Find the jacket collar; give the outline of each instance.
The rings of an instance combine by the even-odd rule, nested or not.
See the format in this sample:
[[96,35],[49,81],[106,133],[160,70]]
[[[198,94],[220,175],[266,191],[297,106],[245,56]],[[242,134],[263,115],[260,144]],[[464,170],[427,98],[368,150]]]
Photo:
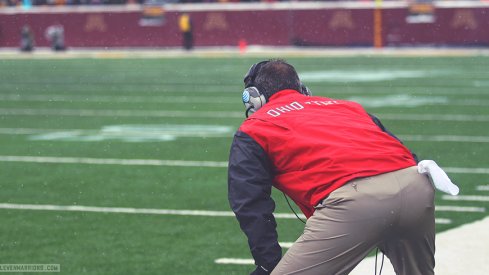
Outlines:
[[301,94],[296,90],[290,89],[286,89],[275,93],[269,98],[269,101],[271,101],[277,98],[293,94]]

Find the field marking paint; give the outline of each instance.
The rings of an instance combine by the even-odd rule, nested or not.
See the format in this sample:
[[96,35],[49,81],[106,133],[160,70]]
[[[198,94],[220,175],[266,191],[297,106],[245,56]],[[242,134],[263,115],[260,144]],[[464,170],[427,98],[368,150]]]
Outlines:
[[213,261],[217,264],[225,264],[244,265],[254,265],[255,263],[256,262],[252,259],[248,259],[232,258],[220,258]]
[[[116,102],[121,103],[187,103],[232,104],[241,103],[240,97],[232,96],[226,96],[221,93],[215,97],[210,97],[207,95],[147,95],[143,96],[127,95],[98,95],[87,94],[83,95],[77,94],[34,94],[18,94],[17,93],[0,95],[0,101],[25,102],[103,102],[112,103]],[[401,93],[394,94],[390,91],[383,92],[375,91],[370,92],[346,91],[342,91],[341,94],[351,94],[352,96],[347,100],[357,100],[364,104],[367,104],[372,101],[383,101],[387,100],[389,104],[393,99],[405,101],[412,100],[416,101],[421,97],[417,94],[422,94],[421,98],[437,104],[464,106],[489,106],[489,100],[477,99],[479,100],[469,99],[449,99],[448,96],[453,95],[460,95],[460,91],[456,91],[452,92],[444,90],[438,94],[436,91],[430,91],[428,95],[425,90],[421,91],[414,90]],[[489,94],[485,92],[469,91],[464,91],[462,95],[474,95],[487,96]],[[324,93],[324,96],[329,97],[330,95]]]
[[[54,205],[32,204],[24,204],[0,203],[0,209],[23,210],[52,211],[83,212],[108,213],[139,214],[167,215],[190,216],[228,217],[235,217],[234,213],[230,211],[219,211],[197,210],[186,210],[164,209],[127,208],[121,207],[99,207],[75,205]],[[296,214],[280,213],[274,213],[274,217],[277,219],[297,219]],[[452,222],[450,219],[436,218],[435,222],[439,224],[449,224]],[[304,218],[304,215],[300,214],[299,217]]]
[[4,95],[0,95],[0,101],[29,102],[103,102],[112,103],[116,102],[121,103],[192,103],[215,104],[237,104],[241,103],[240,97],[230,97],[218,96],[214,97],[204,96],[180,96],[176,95],[160,96],[130,96],[128,95],[116,96],[86,95],[28,95],[6,94]]
[[442,197],[443,200],[462,201],[472,201],[485,202],[489,202],[489,196],[468,195],[460,195],[456,196],[444,195]]
[[409,93],[404,93],[400,94],[391,94],[380,96],[352,96],[346,99],[362,104],[362,106],[370,108],[387,107],[385,106],[405,107],[409,108],[428,105],[459,106],[489,106],[489,100],[456,99],[450,99],[446,96],[436,96],[432,95],[428,96],[421,96]]
[[70,116],[93,117],[174,117],[197,118],[201,117],[210,118],[244,118],[244,112],[206,111],[177,111],[141,110],[100,110],[78,109],[49,109],[7,108],[0,108],[0,115],[15,115],[38,116]]
[[444,218],[435,218],[435,223],[438,224],[451,224],[452,222],[452,220]]
[[489,191],[489,185],[480,185],[482,186],[477,186],[476,189],[478,191]]
[[395,95],[388,95],[380,97],[376,97],[354,96],[347,99],[353,101],[360,103],[363,106],[372,108],[389,106],[404,107],[416,107],[420,106],[438,104],[442,104],[446,105],[449,101],[447,97],[435,96],[437,97],[423,96],[416,96],[405,94],[399,94]]
[[[419,141],[442,142],[462,142],[485,143],[489,143],[489,137],[485,136],[470,136],[448,135],[397,135],[402,141]],[[85,132],[94,132],[99,131],[104,132],[105,127],[100,130],[90,129],[47,129],[25,128],[0,128],[0,134],[15,135],[21,135],[44,134],[61,132],[66,133],[76,133],[77,136]],[[216,132],[214,128],[210,129],[212,131],[188,131],[189,129],[185,129],[185,124],[182,130],[158,129],[158,134],[167,135],[173,135],[185,137],[203,137],[210,138],[217,137],[215,138],[229,137],[231,132],[227,130],[223,132],[222,130]],[[124,130],[130,125],[116,125],[114,126],[106,126],[107,127],[117,127],[111,129],[122,134],[128,134]],[[219,125],[198,125],[204,127],[229,127],[231,126]],[[156,125],[132,125],[135,126],[145,128],[150,128]],[[150,133],[156,134],[154,130]],[[129,129],[132,133],[134,129]],[[146,132],[137,132],[141,134]]]
[[[199,167],[227,167],[229,162],[223,161],[196,161],[174,160],[141,159],[111,159],[95,158],[73,157],[59,157],[37,156],[0,156],[0,161],[7,162],[21,162],[44,163],[55,163],[78,164],[84,164],[131,165],[165,166]],[[450,173],[458,173],[481,174],[489,174],[489,168],[469,168],[445,167],[443,171]]]
[[[487,229],[489,226],[489,216],[481,220],[470,223],[436,234],[435,274],[452,275],[468,274],[475,275],[482,275],[489,274],[489,266],[487,263],[488,256],[487,249],[487,241],[489,234]],[[358,275],[371,274],[375,266],[375,257],[368,257],[361,262],[349,275]],[[389,260],[387,257],[382,272],[383,275],[396,275]]]
[[477,80],[473,82],[473,86],[478,87],[489,87],[489,81],[485,81]]
[[[489,232],[487,229],[489,225],[489,217],[485,217],[484,219],[470,223],[436,234],[436,248],[435,259],[436,263],[435,270],[435,274],[451,275],[468,274],[473,274],[478,275],[489,274],[489,267],[487,264],[487,242],[480,240],[487,240],[489,237]],[[364,258],[352,271],[349,275],[359,275],[370,274],[375,265],[375,256]],[[247,264],[253,267],[254,263],[253,259],[232,258],[221,258],[214,261],[217,264]],[[388,275],[396,275],[389,259],[387,257],[381,274]]]
[[[177,111],[141,110],[104,110],[82,109],[40,109],[18,108],[0,108],[0,115],[13,115],[18,116],[22,115],[29,116],[62,116],[93,117],[160,117],[209,118],[244,118],[244,112],[222,111]],[[481,122],[485,122],[489,121],[489,115],[475,115],[453,114],[446,115],[434,114],[401,114],[377,113],[376,115],[382,120],[418,121],[442,121]]]
[[25,210],[34,210],[57,211],[82,212],[112,213],[139,214],[171,215],[194,216],[198,216],[227,217],[234,216],[234,213],[227,211],[216,211],[194,210],[182,210],[160,209],[127,208],[115,207],[98,207],[74,205],[71,206],[67,205],[48,205],[26,204],[20,204],[0,203],[0,209]]
[[53,132],[62,131],[83,131],[83,129],[50,129],[30,128],[0,128],[0,134],[15,135],[25,135],[36,134]]
[[295,243],[291,242],[279,242],[279,245],[283,248],[289,248]]
[[87,142],[111,140],[115,140],[127,142],[152,142],[173,141],[180,137],[190,137],[207,138],[212,137],[216,138],[231,137],[234,131],[233,127],[220,125],[192,125],[178,124],[174,125],[170,124],[146,124],[140,125],[134,124],[132,125],[113,125],[105,126],[98,130],[62,130],[46,133],[41,133],[29,137],[30,140],[44,140],[51,141],[55,140],[62,141],[76,141]]
[[[235,217],[234,213],[230,211],[219,211],[197,210],[186,210],[164,209],[127,208],[117,207],[98,207],[74,205],[52,205],[30,204],[22,204],[0,203],[0,209],[25,210],[63,211],[74,212],[85,212],[108,213],[140,214],[168,215],[191,216],[227,217]],[[278,219],[298,219],[294,214],[282,213],[277,213],[273,215]],[[305,218],[302,214],[302,218]]]
[[190,167],[208,167],[227,168],[228,164],[227,162],[211,161],[196,161],[174,160],[141,159],[113,159],[91,158],[67,157],[52,157],[30,156],[0,156],[0,161],[9,162],[18,162],[41,163],[52,163],[75,164],[86,164],[109,165],[134,165],[157,166],[167,166]]
[[397,135],[401,140],[406,141],[418,141],[427,142],[425,141],[434,142],[466,142],[481,143],[485,143],[489,142],[489,136],[470,136],[448,135]]
[[487,210],[483,207],[475,207],[455,206],[442,206],[436,205],[435,207],[435,211],[444,212],[480,212],[482,213],[486,211]]
[[489,174],[489,168],[468,168],[450,167],[447,167],[443,168],[443,170],[448,173],[452,173],[469,174]]
[[485,122],[489,121],[489,115],[476,115],[454,114],[441,115],[439,114],[389,114],[387,113],[383,114],[379,113],[375,115],[380,118],[378,119],[385,120],[395,120],[428,121],[452,121],[469,122],[473,121],[480,122]]
[[[429,71],[417,70],[405,70],[391,69],[389,70],[338,70],[316,71],[304,72],[299,74],[301,80],[307,82],[332,82],[336,83],[355,82],[369,82],[384,81],[408,78],[430,78],[434,76],[447,74],[447,72],[441,72],[441,71],[434,73]],[[448,72],[448,74],[452,74],[456,72]]]

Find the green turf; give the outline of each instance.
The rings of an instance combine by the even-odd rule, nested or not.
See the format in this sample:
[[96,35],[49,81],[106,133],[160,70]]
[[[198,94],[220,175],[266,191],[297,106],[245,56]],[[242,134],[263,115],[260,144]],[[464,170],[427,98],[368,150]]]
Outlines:
[[[240,99],[244,72],[259,58],[188,58],[112,59],[0,60],[0,156],[33,156],[215,161],[227,161],[232,132],[240,126],[244,112]],[[128,214],[114,214],[0,209],[0,263],[59,263],[64,274],[246,274],[253,266],[218,265],[213,262],[218,258],[250,258],[245,238],[234,218]],[[411,57],[287,58],[302,73],[334,71],[353,76],[367,72],[380,73],[422,71],[421,76],[373,81],[331,80],[319,82],[306,82],[314,94],[344,99],[359,98],[366,101],[367,110],[379,116],[387,128],[398,135],[428,135],[489,136],[489,121],[474,116],[489,116],[489,87],[488,57]],[[56,164],[0,162],[0,203],[71,205],[110,207],[207,210],[228,211],[226,168],[99,165],[87,164]],[[227,125],[232,131],[219,137],[179,137],[172,141],[126,142],[116,139],[95,142],[60,140],[33,140],[33,134],[8,132],[14,129],[66,131],[76,129],[99,132],[104,126],[130,125]],[[489,144],[485,142],[433,142],[405,141],[407,145],[423,159],[433,159],[444,167],[488,168]],[[462,195],[487,195],[488,191],[476,191],[476,185],[489,185],[489,174],[449,174],[460,185]],[[416,106],[369,106],[368,102],[392,96],[401,98],[407,95],[413,100],[425,98],[442,98],[445,102]],[[488,213],[437,212],[437,218],[451,219],[452,224],[436,225],[439,232],[484,218]],[[470,121],[432,120],[395,120],[381,117],[393,114],[471,115]],[[278,228],[280,241],[293,242],[301,233],[302,225],[299,221],[279,219]],[[437,194],[437,205],[469,206],[487,208],[488,202],[466,202],[444,201],[441,194]],[[281,194],[274,192],[278,213],[291,213]],[[96,113],[113,111],[140,112],[139,115],[96,115]],[[157,115],[158,111],[185,111],[187,117],[176,114]],[[11,114],[20,111],[33,111],[33,115]],[[71,114],[55,114],[61,111],[75,112]],[[211,112],[208,118],[201,112]]]

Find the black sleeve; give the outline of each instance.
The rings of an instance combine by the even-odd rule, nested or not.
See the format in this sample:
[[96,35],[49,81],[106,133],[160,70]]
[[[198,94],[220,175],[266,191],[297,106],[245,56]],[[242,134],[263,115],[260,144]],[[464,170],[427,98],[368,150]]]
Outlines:
[[256,265],[258,266],[255,274],[271,272],[281,259],[281,248],[278,243],[278,238],[276,230],[276,224],[273,212],[275,208],[275,204],[271,196],[271,192],[273,176],[273,169],[266,153],[259,144],[248,135],[238,131],[235,135],[230,151],[228,175],[228,197],[230,205],[238,220],[241,228],[248,238],[248,243]]
[[[397,140],[402,144],[404,143],[397,137],[387,129],[385,127],[381,122],[380,119],[375,116],[371,114],[369,114],[369,115],[373,121],[380,129],[388,134]],[[417,164],[419,161],[417,155],[411,151],[411,153]]]

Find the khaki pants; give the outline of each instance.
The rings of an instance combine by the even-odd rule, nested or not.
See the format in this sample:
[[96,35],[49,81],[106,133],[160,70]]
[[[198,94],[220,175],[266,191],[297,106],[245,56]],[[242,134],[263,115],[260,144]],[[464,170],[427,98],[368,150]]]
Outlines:
[[393,265],[396,274],[411,275],[422,274],[434,274],[435,233],[434,210],[434,189],[426,176],[418,173],[416,167],[411,167],[405,169],[376,176],[354,180],[334,191],[318,205],[312,217],[308,219],[303,233],[300,237],[287,252],[271,274],[348,274],[370,251],[376,247],[380,248],[390,260]]

